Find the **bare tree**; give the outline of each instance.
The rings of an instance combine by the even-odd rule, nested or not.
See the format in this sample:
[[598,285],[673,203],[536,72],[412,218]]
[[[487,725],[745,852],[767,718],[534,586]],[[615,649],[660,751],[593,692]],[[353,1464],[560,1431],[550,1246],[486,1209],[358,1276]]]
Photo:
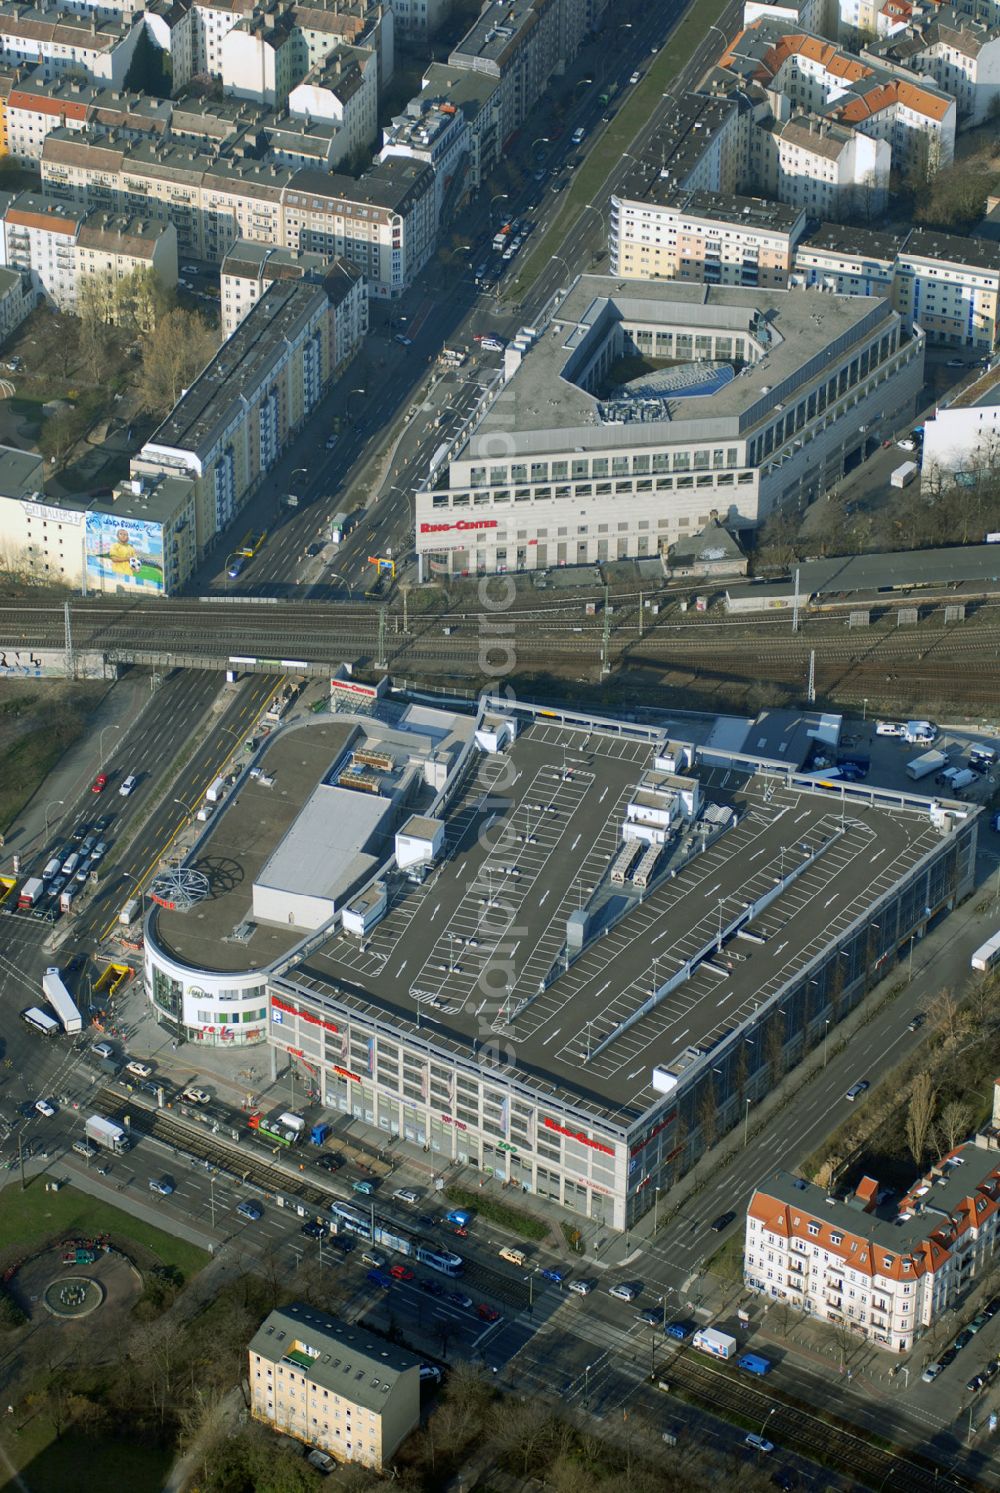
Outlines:
[[960,1140],[968,1131],[973,1119],[972,1107],[960,1099],[952,1099],[943,1104],[938,1120],[938,1125],[942,1149],[950,1152],[958,1145]]
[[168,312],[152,331],[142,338],[142,365],[139,384],[139,394],[145,408],[157,415],[165,414],[175,405],[184,389],[191,384],[217,351],[217,337],[202,317],[195,313],[178,308]]
[[964,1024],[959,1004],[948,987],[944,987],[929,1005],[929,1015],[933,1024],[939,1029],[944,1040],[948,1046],[954,1045],[962,1035]]
[[916,1075],[911,1088],[905,1126],[906,1141],[912,1157],[918,1167],[922,1164],[936,1108],[937,1092],[929,1073],[921,1072]]

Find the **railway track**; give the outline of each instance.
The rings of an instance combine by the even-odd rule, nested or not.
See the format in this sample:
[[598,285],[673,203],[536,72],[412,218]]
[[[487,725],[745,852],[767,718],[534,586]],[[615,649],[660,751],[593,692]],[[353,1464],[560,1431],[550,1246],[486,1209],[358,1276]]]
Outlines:
[[950,1472],[943,1476],[941,1467],[898,1448],[887,1450],[854,1433],[842,1422],[834,1425],[805,1408],[782,1401],[736,1378],[735,1374],[696,1359],[691,1349],[678,1354],[660,1376],[660,1382],[676,1387],[710,1407],[735,1416],[756,1430],[762,1427],[768,1440],[847,1473],[871,1488],[891,1493],[939,1493],[942,1487],[985,1491],[983,1484]]

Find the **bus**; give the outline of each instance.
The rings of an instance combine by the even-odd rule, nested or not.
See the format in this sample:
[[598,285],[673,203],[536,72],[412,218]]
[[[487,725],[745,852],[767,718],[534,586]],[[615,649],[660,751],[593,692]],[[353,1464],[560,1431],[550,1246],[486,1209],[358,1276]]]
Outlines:
[[32,1007],[24,1010],[20,1013],[22,1021],[46,1037],[56,1037],[62,1030],[58,1022],[38,1008]]
[[1000,959],[1000,931],[998,931],[979,948],[974,952],[971,958],[971,965],[972,969],[985,972],[991,969]]

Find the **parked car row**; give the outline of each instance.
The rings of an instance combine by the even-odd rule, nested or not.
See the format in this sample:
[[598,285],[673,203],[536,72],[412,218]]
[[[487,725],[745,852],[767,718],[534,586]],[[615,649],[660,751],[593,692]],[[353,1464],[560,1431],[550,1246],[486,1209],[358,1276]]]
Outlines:
[[[941,1355],[940,1359],[927,1365],[921,1376],[924,1382],[931,1383],[952,1363],[961,1351],[971,1343],[978,1332],[1000,1312],[1000,1294],[991,1298],[982,1309],[956,1337],[951,1346]],[[971,1392],[975,1392],[991,1381],[1000,1371],[1000,1358],[993,1358],[986,1366],[984,1370],[972,1377],[966,1387]]]

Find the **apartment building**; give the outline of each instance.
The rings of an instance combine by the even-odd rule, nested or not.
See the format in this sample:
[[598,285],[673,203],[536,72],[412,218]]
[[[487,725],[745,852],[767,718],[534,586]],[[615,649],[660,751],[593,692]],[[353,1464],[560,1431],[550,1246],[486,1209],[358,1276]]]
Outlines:
[[453,9],[453,0],[393,0],[392,6],[396,29],[408,38],[415,38],[428,36],[438,29]]
[[1000,93],[1000,24],[995,16],[988,19],[963,14],[952,6],[940,5],[918,25],[916,16],[910,26],[896,28],[883,38],[870,43],[861,53],[862,57],[900,74],[915,73],[932,79],[937,87],[953,97],[956,104],[958,125],[962,128],[976,127],[991,117]]
[[939,345],[972,348],[986,352],[992,351],[998,341],[998,294],[1000,290],[1000,248],[982,240],[970,240],[928,229],[913,229],[898,254],[892,302],[901,315],[921,325],[929,341]]
[[[716,87],[739,87],[770,109],[776,128],[799,116],[846,128],[889,147],[889,167],[904,173],[921,166],[936,169],[949,165],[953,158],[957,111],[954,98],[917,74],[896,72],[842,51],[827,40],[770,18],[753,22],[729,45],[712,77]],[[857,187],[865,186],[867,177],[878,172],[878,161],[857,147],[856,154]],[[883,184],[877,173],[869,185],[880,188]],[[796,141],[800,150],[807,151],[807,141]]]
[[123,140],[135,140],[146,137],[163,137],[170,130],[173,111],[172,102],[105,87],[80,78],[62,76],[46,79],[39,69],[20,79],[10,89],[6,105],[7,151],[18,163],[35,165],[41,158],[45,139],[52,130],[59,128],[79,132],[88,126],[114,132]]
[[194,491],[196,543],[200,556],[209,548],[277,461],[285,446],[316,406],[332,379],[361,343],[363,319],[358,310],[359,280],[334,265],[322,279],[274,280],[132,461],[133,478],[164,473],[192,480]]
[[[288,119],[306,123],[310,130],[320,124],[333,129],[333,148],[329,161],[333,169],[374,149],[378,135],[378,70],[376,53],[370,48],[341,47],[325,62],[312,69],[291,91],[288,98]],[[272,137],[269,148],[275,148]]]
[[37,294],[32,284],[30,276],[19,270],[4,268],[0,270],[0,342],[4,341],[26,318],[37,304]]
[[300,170],[233,154],[221,154],[192,145],[148,140],[122,144],[89,128],[78,133],[59,128],[45,139],[40,167],[45,194],[81,208],[97,206],[176,224],[179,255],[219,262],[238,239],[349,258],[363,271],[370,295],[388,299],[400,295],[431,256],[437,238],[434,174],[420,162],[395,157],[374,165],[358,180],[317,169]]
[[6,479],[13,458],[27,459],[27,453],[0,451],[5,487],[0,500],[0,548],[10,566],[43,582],[92,593],[157,596],[175,594],[187,582],[196,562],[193,483],[188,479],[161,473],[127,479],[102,498],[83,496],[48,497],[44,494],[41,458],[32,458],[38,469],[20,489],[12,492]]
[[[653,556],[717,519],[732,529],[751,528],[778,509],[802,509],[911,416],[922,381],[924,336],[880,298],[804,295],[799,292],[581,276],[559,307],[558,325],[535,337],[528,332],[508,348],[503,388],[416,497],[417,555],[426,574],[509,571]],[[636,356],[671,363],[656,373],[622,381],[616,370]]]
[[343,1323],[314,1307],[300,1302],[271,1312],[248,1345],[248,1373],[251,1418],[323,1451],[342,1462],[356,1462],[377,1470],[387,1465],[406,1436],[420,1423],[420,1360],[409,1352],[354,1325]]
[[375,0],[309,0],[309,4],[286,0],[202,0],[187,7],[174,6],[170,0],[154,0],[146,17],[151,36],[170,56],[175,91],[199,74],[206,74],[240,95],[271,103],[282,102],[289,89],[343,45],[371,48],[377,57],[378,87],[383,89],[391,80],[394,68],[394,22],[392,8]]
[[102,18],[95,11],[83,16],[59,9],[37,8],[10,0],[0,2],[0,65],[7,67],[37,67],[46,79],[71,73],[102,81],[116,88],[122,87],[143,29],[142,15],[131,17],[118,13]]
[[446,209],[456,204],[469,182],[470,133],[465,114],[449,101],[432,102],[419,95],[407,105],[406,113],[393,119],[390,126],[383,131],[383,146],[379,156],[380,162],[397,157],[421,162],[433,172],[435,188],[435,218],[440,225],[446,215]]
[[498,82],[500,141],[505,142],[518,129],[543,92],[551,76],[573,58],[588,31],[596,29],[607,7],[607,0],[594,0],[581,4],[581,0],[511,0],[503,5],[487,5],[448,57],[448,66],[488,75]]
[[242,239],[227,254],[221,266],[221,313],[223,338],[229,337],[274,280],[321,280],[327,277],[342,277],[345,283],[334,327],[336,342],[333,357],[335,367],[340,367],[368,332],[368,300],[360,271],[349,260],[332,259],[320,254],[269,247]]
[[1000,465],[1000,367],[987,370],[937,407],[925,420],[922,467],[923,479],[927,484],[956,482],[973,487],[984,477],[990,478]]
[[897,256],[906,236],[854,228],[846,229],[832,223],[823,223],[796,246],[789,283],[791,287],[819,288],[836,294],[879,295],[892,299]]
[[424,74],[422,91],[411,102],[411,106],[423,111],[427,107],[448,105],[465,118],[468,134],[468,180],[471,190],[476,191],[499,162],[501,139],[499,81],[493,76],[433,62]]
[[435,246],[437,230],[435,180],[431,169],[418,161],[395,157],[374,164],[359,180],[311,171],[296,172],[282,193],[282,227],[279,241],[283,247],[344,257],[356,264],[366,278],[369,294],[382,299],[399,297],[427,262]]
[[850,1330],[880,1348],[897,1353],[909,1352],[924,1334],[967,1295],[993,1259],[1000,1211],[1000,1165],[978,1138],[948,1154],[901,1197],[865,1176],[852,1194],[841,1200],[799,1177],[779,1171],[754,1192],[747,1211],[743,1280],[749,1290]]
[[758,156],[756,178],[762,191],[808,212],[810,217],[831,220],[860,216],[872,220],[882,215],[887,207],[892,151],[886,142],[871,138],[834,120],[803,114],[794,114],[784,121],[770,120],[757,133]]
[[804,236],[808,222],[805,210],[761,199],[689,190],[668,186],[662,189],[657,181],[646,200],[639,202],[619,197],[612,197],[609,244],[612,273],[638,279],[696,280],[712,284],[758,286],[783,290],[787,285],[796,244]]
[[23,192],[0,202],[0,264],[28,276],[34,291],[60,310],[75,312],[82,284],[89,275],[106,274],[119,281],[137,270],[150,270],[165,288],[177,284],[177,236],[172,223],[137,218],[94,210],[88,212],[33,192]]

